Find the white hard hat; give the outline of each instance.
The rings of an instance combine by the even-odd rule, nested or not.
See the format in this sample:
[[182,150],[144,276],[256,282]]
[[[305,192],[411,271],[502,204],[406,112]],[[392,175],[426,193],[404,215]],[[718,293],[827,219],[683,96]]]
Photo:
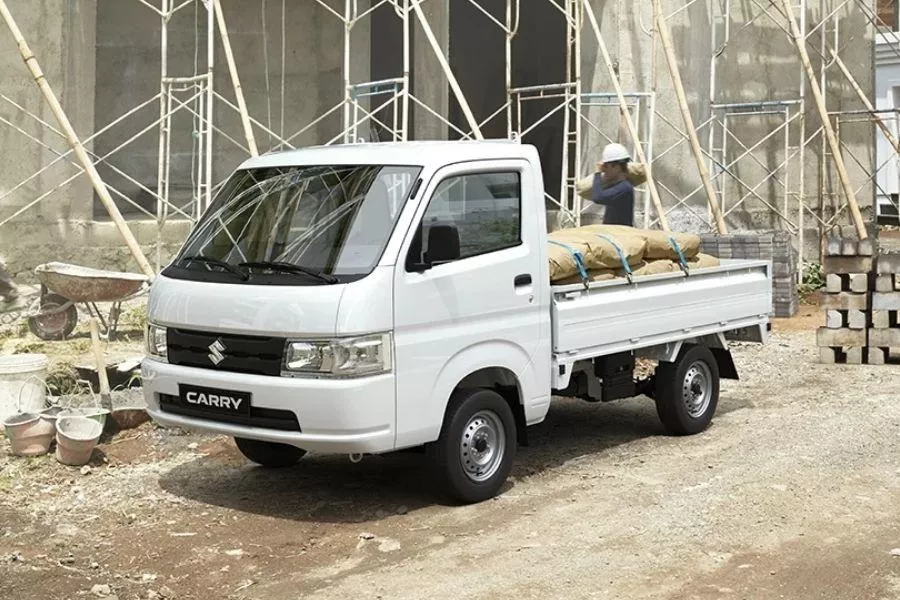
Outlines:
[[617,143],[611,143],[604,148],[602,155],[601,162],[606,163],[610,163],[631,160],[630,152],[622,145]]

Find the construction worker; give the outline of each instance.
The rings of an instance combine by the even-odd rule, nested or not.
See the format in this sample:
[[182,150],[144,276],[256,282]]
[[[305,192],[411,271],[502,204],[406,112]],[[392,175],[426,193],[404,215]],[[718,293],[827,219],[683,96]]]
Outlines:
[[604,224],[613,224],[634,227],[634,187],[628,179],[628,164],[631,160],[631,156],[626,148],[620,144],[612,143],[605,147],[594,178],[591,200],[605,207],[604,218]]
[[4,268],[4,265],[0,261],[0,311],[15,308],[19,305],[20,296],[19,291],[12,278]]

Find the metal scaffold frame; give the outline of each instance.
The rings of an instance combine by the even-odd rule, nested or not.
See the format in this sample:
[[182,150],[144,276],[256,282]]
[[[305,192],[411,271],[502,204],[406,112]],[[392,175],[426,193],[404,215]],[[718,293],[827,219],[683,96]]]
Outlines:
[[[547,0],[565,21],[566,67],[560,81],[526,87],[513,87],[513,43],[518,33],[523,0],[506,0],[504,17],[497,18],[478,0],[453,0],[472,4],[505,35],[505,103],[479,124],[423,9],[424,0],[343,0],[343,10],[334,7],[340,0],[314,0],[317,7],[343,24],[342,100],[289,135],[284,129],[284,114],[279,132],[250,115],[233,53],[225,16],[219,0],[134,0],[159,16],[161,31],[160,91],[80,141],[17,28],[4,1],[0,0],[3,16],[59,125],[57,129],[1,93],[0,99],[70,144],[64,153],[2,116],[0,120],[52,154],[52,160],[26,179],[8,187],[0,199],[20,191],[56,165],[73,165],[74,174],[1,220],[1,227],[86,173],[143,271],[151,270],[112,197],[130,204],[158,224],[157,271],[161,264],[162,231],[169,218],[196,220],[214,195],[213,155],[217,136],[253,157],[261,152],[257,133],[268,137],[269,150],[291,148],[298,138],[339,113],[342,129],[324,144],[365,142],[364,126],[379,126],[391,141],[409,140],[412,108],[436,119],[460,139],[482,139],[481,126],[505,112],[509,138],[527,141],[529,134],[555,116],[562,116],[564,132],[560,189],[547,191],[548,200],[560,208],[560,226],[579,225],[585,208],[576,186],[586,157],[587,132],[604,141],[621,141],[621,134],[599,127],[591,115],[615,108],[637,161],[647,165],[648,185],[642,189],[644,226],[668,229],[668,215],[683,209],[720,233],[727,233],[726,219],[751,200],[766,206],[784,227],[799,237],[802,252],[807,219],[812,218],[822,231],[837,226],[848,210],[861,238],[866,236],[856,196],[866,191],[883,165],[878,165],[860,181],[851,181],[844,157],[856,171],[869,167],[840,136],[851,127],[874,123],[897,151],[896,114],[876,109],[839,56],[851,41],[839,37],[842,14],[855,9],[873,29],[878,18],[867,0],[750,0],[740,6],[756,11],[739,25],[733,18],[732,0],[708,0],[712,47],[709,103],[692,109],[687,99],[669,26],[700,1],[684,0],[666,12],[660,0],[652,0],[652,27],[647,31],[653,51],[652,85],[625,89],[590,0]],[[782,29],[798,52],[797,92],[753,100],[729,97],[720,68],[731,40],[764,19]],[[360,22],[382,6],[391,7],[402,25],[403,51],[395,76],[378,81],[355,81],[350,70],[355,49],[351,35]],[[424,35],[466,123],[463,128],[413,94],[410,84],[413,28]],[[206,58],[189,73],[170,73],[170,22],[177,12],[190,8],[204,15]],[[173,129],[173,116],[186,112],[192,119],[191,202],[178,206],[171,197],[172,140],[181,133]],[[114,164],[115,155],[155,128],[159,135],[157,190],[152,190]],[[89,151],[85,145],[157,104],[158,116],[153,123],[101,157]],[[654,169],[686,143],[696,168],[696,187],[685,192],[655,176]],[[597,65],[605,71],[612,90],[587,89],[581,75],[585,32],[597,41]],[[833,110],[828,92],[835,68],[860,99],[862,109]],[[137,187],[157,204],[153,212],[100,178],[98,164]],[[679,114],[667,114],[658,101],[657,53],[664,58]],[[807,191],[807,156],[813,144],[821,148],[819,203],[814,205]],[[214,120],[217,107],[233,111],[240,117],[243,139],[225,132]],[[234,96],[225,97],[222,82],[214,80],[217,38],[221,43]],[[758,140],[741,139],[739,122],[767,120],[769,129]],[[525,104],[541,104],[541,115],[525,123],[522,109]],[[759,150],[777,148],[781,159],[767,162],[758,157]],[[661,149],[658,141],[663,126],[677,141]],[[762,173],[752,181],[741,174],[745,163]],[[813,104],[822,120],[813,127],[807,113]],[[833,173],[840,182],[840,193],[831,193],[829,183]],[[780,191],[776,198],[760,189],[774,184]],[[818,22],[810,23],[811,4],[818,5]],[[697,210],[697,196],[705,197],[706,215]],[[826,199],[840,207],[826,216]],[[282,63],[285,59],[286,32],[282,31]],[[822,61],[817,73],[811,59]],[[893,50],[900,55],[900,39]]]

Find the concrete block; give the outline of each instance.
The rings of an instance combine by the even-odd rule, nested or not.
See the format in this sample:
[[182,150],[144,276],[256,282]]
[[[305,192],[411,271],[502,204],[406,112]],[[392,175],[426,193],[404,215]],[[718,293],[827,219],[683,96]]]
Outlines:
[[874,347],[900,348],[900,329],[870,329],[868,345]]
[[819,350],[819,362],[823,364],[836,364],[838,356],[839,349],[828,347],[820,347]]
[[859,310],[850,310],[848,313],[848,328],[856,330],[865,329],[866,325],[866,315],[865,311]]
[[893,292],[895,289],[895,276],[892,274],[881,274],[876,276],[875,281],[875,291],[885,293]]
[[843,292],[838,294],[822,294],[820,301],[820,306],[825,309],[846,310],[866,310],[868,307],[868,299],[866,294],[859,294]]
[[842,274],[833,274],[826,274],[826,284],[825,289],[827,293],[839,293],[845,290],[844,280],[846,279],[846,275]]
[[827,347],[866,346],[866,333],[865,329],[858,330],[844,329],[831,329],[824,327],[817,329],[817,346],[822,347]]
[[884,310],[895,311],[900,310],[900,293],[896,292],[883,293],[881,292],[876,292],[872,294],[872,308],[875,310]]
[[890,320],[891,312],[884,310],[872,310],[872,327],[876,329],[886,329],[890,327]]
[[839,329],[844,327],[844,318],[845,312],[837,310],[826,310],[826,327],[830,329]]
[[841,246],[841,256],[859,256],[858,247],[858,241],[849,239],[843,239]]
[[887,348],[869,347],[867,350],[867,364],[872,365],[884,365],[886,364],[889,351]]
[[900,274],[900,254],[882,254],[877,258],[876,267],[876,274]]
[[823,266],[825,273],[841,274],[860,273],[867,273],[871,272],[874,262],[873,257],[843,257],[826,257]]
[[850,274],[849,279],[849,289],[851,292],[864,293],[868,291],[868,274]]
[[872,239],[870,238],[864,240],[860,240],[857,245],[857,251],[858,255],[863,256],[873,256],[875,253],[875,245]]
[[826,256],[837,256],[841,255],[842,251],[842,243],[841,239],[835,236],[829,236],[826,242],[826,246],[825,251]]
[[846,349],[846,363],[854,365],[860,365],[864,364],[863,359],[864,352],[864,347],[851,347]]

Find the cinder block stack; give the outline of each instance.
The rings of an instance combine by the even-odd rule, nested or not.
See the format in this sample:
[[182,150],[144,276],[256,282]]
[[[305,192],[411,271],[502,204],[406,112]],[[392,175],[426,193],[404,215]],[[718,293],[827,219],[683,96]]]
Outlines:
[[798,259],[792,244],[791,235],[787,232],[748,233],[723,235],[701,234],[701,251],[721,259],[770,260],[773,265],[773,314],[777,317],[792,317],[799,311],[799,294],[797,289]]
[[874,261],[874,246],[870,240],[861,241],[833,238],[827,241],[825,261],[823,267],[826,279],[826,285],[820,304],[826,315],[826,325],[817,331],[817,344],[820,350],[820,362],[827,364],[864,364],[868,362],[867,349],[867,328],[870,316],[869,292],[869,281]]
[[827,244],[825,261],[826,287],[821,303],[826,317],[826,326],[819,329],[817,336],[821,362],[829,364],[865,364],[880,365],[900,361],[900,239],[894,242],[883,236],[877,245],[870,240],[858,241],[843,239],[830,239]]
[[900,252],[888,254],[886,250],[877,257],[873,276],[872,305],[871,317],[868,330],[869,364],[885,364],[893,358],[900,358],[900,307]]

